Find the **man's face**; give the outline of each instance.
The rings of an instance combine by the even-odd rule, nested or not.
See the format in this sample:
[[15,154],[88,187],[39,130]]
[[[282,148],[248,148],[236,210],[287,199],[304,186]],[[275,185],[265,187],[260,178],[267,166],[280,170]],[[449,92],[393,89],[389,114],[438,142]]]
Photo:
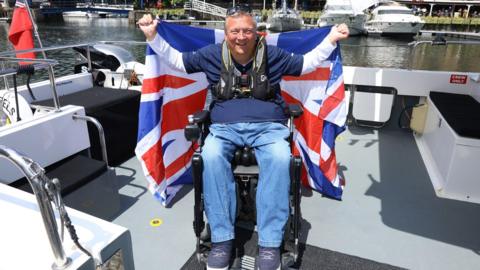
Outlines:
[[227,17],[225,27],[225,39],[230,50],[234,58],[239,57],[252,56],[254,52],[256,43],[256,31],[255,24],[252,17],[247,15],[240,15],[242,16]]

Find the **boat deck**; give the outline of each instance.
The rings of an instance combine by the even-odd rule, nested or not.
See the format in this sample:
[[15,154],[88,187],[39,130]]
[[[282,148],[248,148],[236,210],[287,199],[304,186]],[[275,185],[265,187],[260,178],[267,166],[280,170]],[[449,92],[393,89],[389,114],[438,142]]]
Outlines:
[[[407,269],[477,269],[480,264],[480,205],[440,198],[436,196],[412,134],[391,125],[380,129],[362,128],[356,127],[350,128],[338,137],[336,149],[341,172],[345,177],[347,182],[342,201],[336,201],[322,197],[320,193],[304,190],[301,205],[303,222],[301,241],[314,246]],[[112,221],[131,230],[136,269],[180,269],[195,250],[195,238],[192,227],[193,213],[193,191],[188,186],[169,209],[161,206],[148,191],[139,162],[134,157],[115,169],[120,185],[123,212]],[[151,219],[161,218],[161,225],[154,227],[150,225]]]

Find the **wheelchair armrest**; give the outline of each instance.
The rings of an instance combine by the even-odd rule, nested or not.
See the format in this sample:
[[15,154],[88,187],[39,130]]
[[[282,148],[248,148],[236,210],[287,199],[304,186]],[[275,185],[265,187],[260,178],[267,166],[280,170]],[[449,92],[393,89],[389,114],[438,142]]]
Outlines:
[[303,110],[300,104],[289,104],[288,107],[288,112],[290,116],[291,117],[296,118],[302,115],[303,114]]
[[197,141],[202,137],[202,133],[207,126],[210,119],[209,114],[210,112],[207,110],[203,110],[188,116],[188,121],[190,123],[186,126],[184,131],[185,137],[188,141]]
[[196,124],[205,123],[209,120],[210,116],[210,112],[207,110],[204,110],[197,112],[192,115],[189,115],[188,118],[189,124]]

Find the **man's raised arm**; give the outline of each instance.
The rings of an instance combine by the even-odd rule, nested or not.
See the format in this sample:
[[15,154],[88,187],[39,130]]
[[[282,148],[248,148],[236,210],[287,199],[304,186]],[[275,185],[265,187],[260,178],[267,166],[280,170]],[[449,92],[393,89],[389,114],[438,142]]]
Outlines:
[[348,26],[345,24],[341,24],[339,25],[333,26],[330,32],[324,40],[315,48],[311,51],[304,55],[304,58],[302,70],[302,74],[306,74],[313,71],[317,68],[321,66],[323,61],[327,59],[336,47],[337,41],[348,38],[349,33]]
[[161,36],[157,34],[157,26],[159,22],[157,19],[153,19],[150,14],[145,14],[137,23],[144,34],[150,47],[155,51],[155,53],[167,61],[171,67],[180,71],[186,72],[186,70],[183,61],[182,53],[177,50],[169,45]]

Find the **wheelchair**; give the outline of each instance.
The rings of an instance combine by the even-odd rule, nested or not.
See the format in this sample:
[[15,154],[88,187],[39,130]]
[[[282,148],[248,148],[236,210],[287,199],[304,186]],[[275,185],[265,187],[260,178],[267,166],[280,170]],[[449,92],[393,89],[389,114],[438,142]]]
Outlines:
[[[203,184],[202,174],[203,170],[203,163],[201,153],[203,144],[208,132],[210,121],[208,109],[189,115],[188,124],[185,129],[185,136],[187,140],[199,145],[192,158],[192,169],[194,188],[194,216],[193,227],[196,238],[196,256],[199,263],[206,266],[208,255],[211,245],[209,237],[209,228],[204,219],[204,209]],[[241,223],[250,222],[256,225],[256,216],[255,197],[259,171],[255,157],[255,150],[247,146],[245,146],[236,150],[232,162],[232,168],[236,184],[237,202],[237,218],[235,226],[241,226]],[[299,250],[300,210],[300,173],[302,162],[301,157],[292,155],[290,162],[290,179],[291,183],[290,188],[289,205],[290,211],[288,220],[286,224],[283,242],[281,247],[282,255],[281,264],[283,269],[288,269],[297,263]],[[301,106],[297,104],[289,104],[288,109],[290,134],[288,141],[292,146],[293,131],[294,129],[293,120],[303,114]],[[240,256],[239,250],[234,250],[235,257],[231,269],[241,269]]]

